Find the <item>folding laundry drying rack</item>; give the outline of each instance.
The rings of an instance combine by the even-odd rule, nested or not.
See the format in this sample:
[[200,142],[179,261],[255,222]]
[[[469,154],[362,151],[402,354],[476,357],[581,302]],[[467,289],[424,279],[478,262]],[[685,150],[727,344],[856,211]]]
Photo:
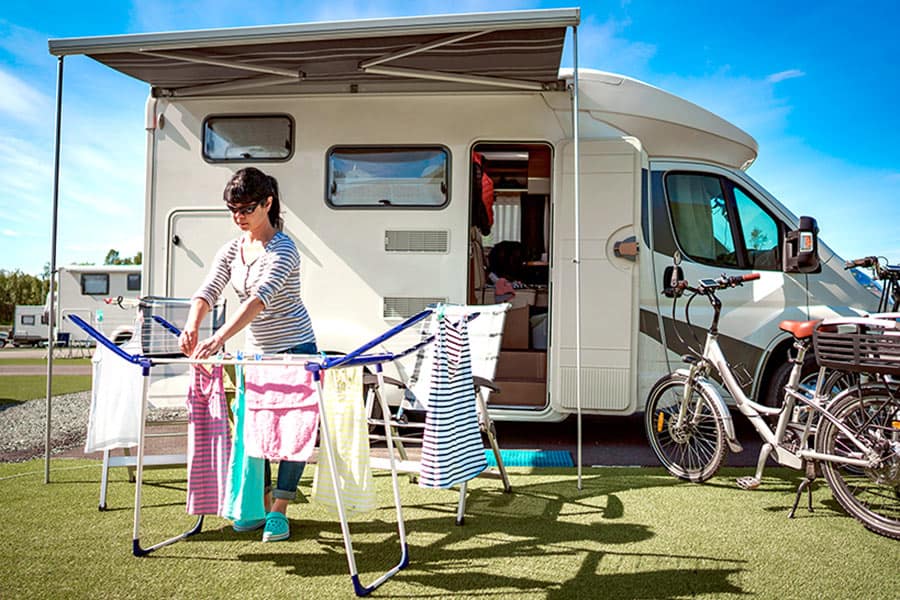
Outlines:
[[[175,364],[247,365],[262,364],[297,363],[297,355],[279,355],[275,357],[261,357],[250,360],[226,358],[199,360],[187,358],[159,358],[127,353],[81,318],[74,314],[67,316],[70,320],[122,359],[141,367],[143,378],[141,413],[135,482],[135,505],[133,531],[133,554],[138,557],[145,556],[156,550],[185,539],[201,531],[204,518],[201,514],[192,528],[176,536],[147,547],[141,546],[140,537],[141,499],[144,458],[145,426],[150,370],[154,365]],[[374,348],[430,316],[436,309],[429,308],[409,318],[376,338],[345,355],[329,357],[317,356],[309,358],[304,367],[312,373],[317,386],[322,438],[329,453],[333,455],[328,423],[322,404],[323,373],[329,369],[346,368],[358,366],[372,366],[375,370],[378,387],[384,388],[383,364],[397,360],[415,352],[434,340],[433,336],[400,353],[387,352],[367,354]],[[366,596],[410,563],[399,491],[398,473],[394,455],[393,437],[388,426],[386,434],[401,553],[399,562],[369,585],[363,586],[359,579],[348,522],[339,488],[340,484],[335,460],[329,461],[336,502],[352,584],[357,596]],[[158,315],[153,315],[153,320],[174,334],[180,333],[179,329]],[[380,395],[383,413],[389,415],[384,393]],[[466,318],[477,318],[476,312]]]

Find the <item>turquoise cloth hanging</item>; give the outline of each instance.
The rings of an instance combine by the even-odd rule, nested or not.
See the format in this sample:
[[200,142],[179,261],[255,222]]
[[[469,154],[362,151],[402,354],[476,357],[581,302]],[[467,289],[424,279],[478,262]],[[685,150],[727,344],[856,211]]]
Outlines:
[[[235,385],[236,389],[235,398],[232,404],[232,411],[234,418],[234,434],[232,438],[231,458],[225,504],[223,516],[230,519],[247,521],[265,519],[266,515],[263,498],[265,485],[264,478],[265,468],[264,459],[245,455],[243,436],[246,409],[243,365],[237,364],[235,370],[236,380]],[[239,360],[243,357],[238,355]]]

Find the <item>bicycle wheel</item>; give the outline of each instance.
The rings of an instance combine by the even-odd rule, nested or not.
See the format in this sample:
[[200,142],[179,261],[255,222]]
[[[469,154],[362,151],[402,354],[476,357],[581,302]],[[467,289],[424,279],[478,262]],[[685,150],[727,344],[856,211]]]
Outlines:
[[[885,384],[868,384],[845,391],[834,399],[828,410],[860,440],[879,457],[878,465],[870,468],[863,468],[827,461],[822,463],[823,472],[835,498],[848,513],[862,522],[866,528],[891,538],[900,539],[900,389],[889,389]],[[817,452],[844,457],[865,458],[858,447],[828,419],[822,418],[816,438]]]
[[663,466],[674,476],[694,482],[704,482],[716,473],[725,458],[726,446],[723,419],[719,406],[702,387],[693,386],[682,424],[677,423],[680,406],[684,399],[684,392],[687,379],[679,374],[670,374],[659,380],[650,391],[645,409],[645,432],[651,447]]

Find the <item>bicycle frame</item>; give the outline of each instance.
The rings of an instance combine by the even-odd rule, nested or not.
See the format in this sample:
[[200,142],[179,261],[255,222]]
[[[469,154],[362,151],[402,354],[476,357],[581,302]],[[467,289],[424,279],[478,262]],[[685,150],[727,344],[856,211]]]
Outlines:
[[[736,408],[746,417],[764,442],[758,463],[756,479],[760,479],[768,456],[774,451],[776,462],[784,466],[802,470],[804,461],[827,461],[866,468],[874,466],[877,456],[871,455],[871,450],[851,431],[828,411],[826,406],[829,396],[824,392],[825,368],[820,370],[815,391],[811,394],[798,392],[802,361],[810,346],[799,341],[794,343],[798,353],[790,374],[782,406],[777,408],[769,407],[755,402],[746,395],[734,375],[718,342],[717,327],[721,305],[714,293],[708,297],[714,308],[713,321],[707,333],[704,349],[700,360],[692,364],[687,374],[688,380],[676,423],[681,425],[687,414],[688,403],[694,385],[704,385],[720,406],[727,440],[733,451],[741,451],[727,406],[716,387],[708,380],[710,369],[714,369],[719,375],[725,388],[734,400]],[[808,441],[816,433],[813,424],[815,414],[832,422],[867,458],[855,458],[819,453],[809,447]],[[798,400],[811,409],[805,423],[792,422],[804,428],[796,451],[784,445],[785,435],[792,420]],[[773,431],[765,417],[777,415],[778,419]],[[693,414],[698,418],[699,410],[695,410]],[[703,401],[698,396],[697,403]]]

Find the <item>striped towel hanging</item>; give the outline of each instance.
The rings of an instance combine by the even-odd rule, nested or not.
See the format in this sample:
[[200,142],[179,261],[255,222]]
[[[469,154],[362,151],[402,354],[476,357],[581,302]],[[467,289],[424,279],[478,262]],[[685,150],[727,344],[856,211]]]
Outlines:
[[487,465],[479,424],[471,367],[467,325],[465,319],[453,324],[448,318],[440,317],[437,336],[434,345],[434,362],[422,449],[420,486],[434,488],[448,488],[472,479],[484,470]]

